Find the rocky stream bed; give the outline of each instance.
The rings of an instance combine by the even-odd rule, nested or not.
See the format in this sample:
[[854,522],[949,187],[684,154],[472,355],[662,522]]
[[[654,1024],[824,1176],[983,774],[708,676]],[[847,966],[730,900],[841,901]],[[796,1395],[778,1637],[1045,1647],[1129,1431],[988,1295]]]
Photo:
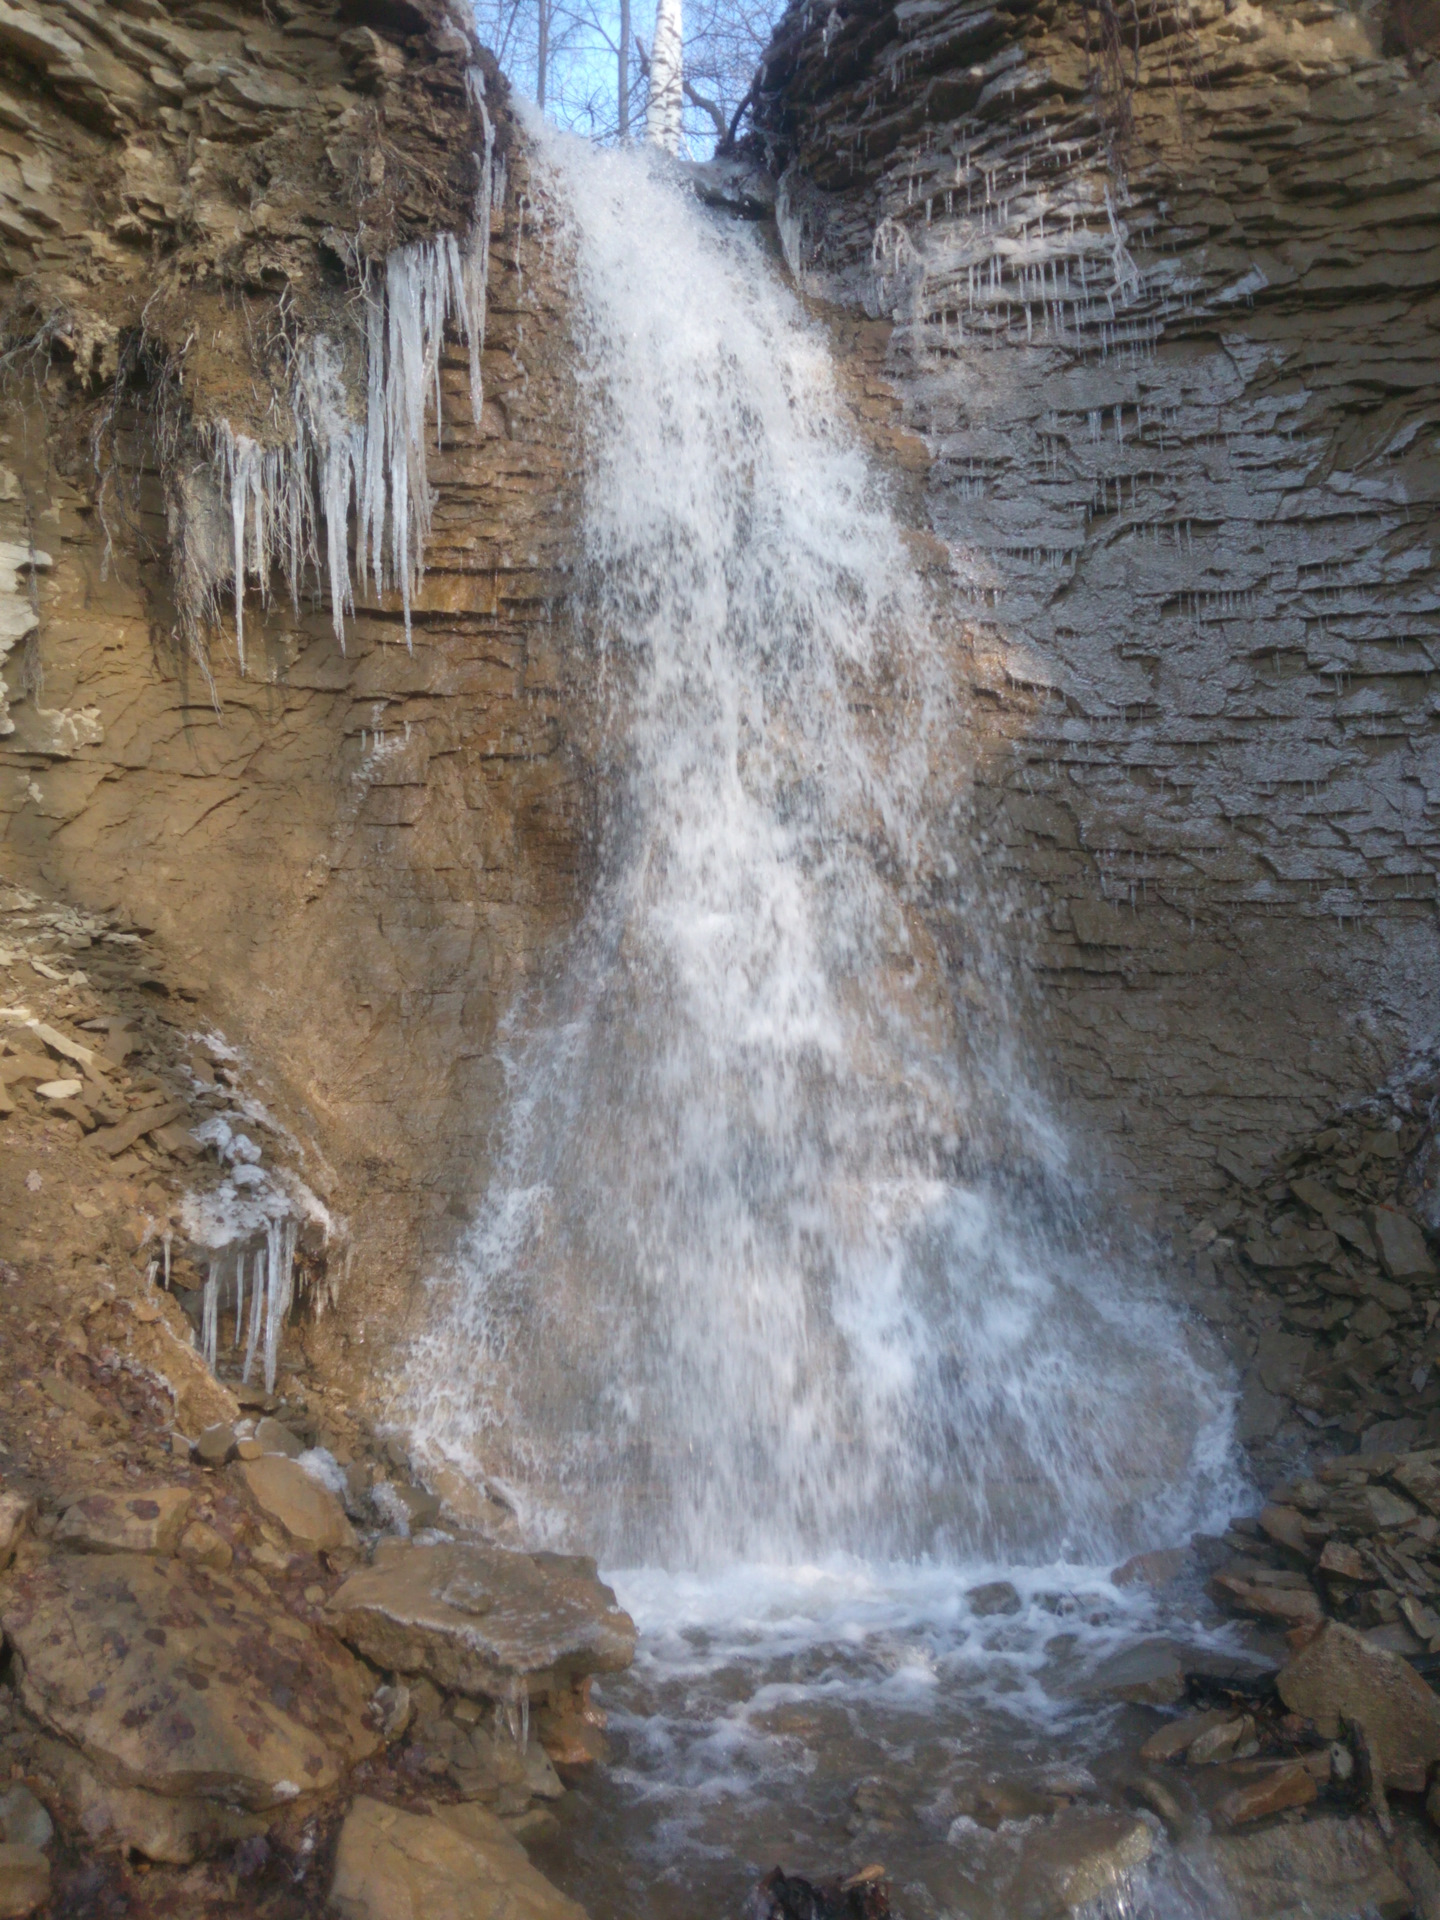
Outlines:
[[[183,984],[119,922],[79,926],[31,895],[6,904],[0,1301],[0,1914],[458,1916],[724,1912],[1057,1915],[1126,1894],[1141,1911],[1326,1916],[1440,1914],[1440,1703],[1431,1680],[1440,1669],[1440,1284],[1430,1240],[1436,1082],[1423,1065],[1269,1171],[1235,1161],[1228,1200],[1173,1232],[1174,1269],[1238,1366],[1242,1429],[1267,1492],[1220,1535],[1161,1543],[1121,1567],[910,1575],[907,1626],[841,1572],[814,1576],[810,1600],[749,1590],[753,1629],[719,1630],[625,1577],[636,1626],[588,1561],[521,1550],[513,1517],[492,1495],[424,1485],[398,1443],[353,1412],[307,1351],[325,1256],[296,1300],[274,1392],[237,1380],[238,1353],[221,1340],[218,1379],[197,1352],[203,1273],[184,1252],[183,1195],[223,1176],[205,1120],[258,1095],[240,1060],[198,1043]],[[267,1165],[286,1159],[284,1132],[259,1130]]]

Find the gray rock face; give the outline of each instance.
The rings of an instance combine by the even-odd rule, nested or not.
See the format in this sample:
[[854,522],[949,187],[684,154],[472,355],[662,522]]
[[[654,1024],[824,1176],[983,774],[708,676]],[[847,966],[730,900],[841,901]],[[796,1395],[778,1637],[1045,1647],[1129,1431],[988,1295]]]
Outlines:
[[350,1575],[326,1608],[343,1638],[381,1667],[425,1676],[445,1690],[505,1700],[549,1694],[585,1674],[623,1669],[633,1656],[636,1629],[609,1589],[597,1580],[593,1562],[552,1555],[531,1555],[461,1543],[424,1546],[386,1541],[371,1566]]
[[263,1809],[336,1786],[349,1766],[380,1744],[364,1715],[374,1683],[358,1661],[285,1611],[234,1581],[173,1561],[120,1553],[56,1555],[19,1580],[11,1579],[0,1598],[0,1622],[15,1653],[22,1702],[45,1725],[77,1748],[114,1785],[170,1796],[211,1795],[243,1809]]
[[981,769],[981,809],[998,861],[1034,902],[1062,1084],[1123,1159],[1194,1188],[1222,1184],[1220,1154],[1257,1164],[1429,1029],[1440,760],[1433,666],[1440,469],[1421,429],[1435,396],[1440,70],[1380,58],[1359,16],[1277,0],[1251,15],[1209,0],[1150,29],[1117,87],[1094,72],[1081,8],[979,3],[826,9],[793,0],[770,46],[757,121],[782,176],[778,217],[791,267],[808,289],[878,323],[841,328],[866,373],[888,382],[943,556],[936,583],[964,627],[963,670],[991,701],[994,752]]

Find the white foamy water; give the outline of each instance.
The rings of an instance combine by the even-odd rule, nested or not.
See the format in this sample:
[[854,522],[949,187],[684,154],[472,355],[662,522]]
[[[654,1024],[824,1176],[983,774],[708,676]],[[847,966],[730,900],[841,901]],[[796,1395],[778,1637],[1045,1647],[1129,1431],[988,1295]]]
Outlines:
[[[587,443],[577,628],[600,720],[603,823],[594,896],[549,986],[516,1018],[498,1166],[409,1366],[403,1407],[424,1449],[505,1484],[532,1533],[569,1538],[619,1565],[798,1567],[843,1552],[868,1563],[1099,1560],[1192,1526],[1229,1495],[1229,1394],[1197,1361],[1157,1285],[1116,1250],[1024,1065],[992,886],[967,822],[968,740],[953,635],[935,618],[879,478],[847,421],[823,331],[807,317],[759,233],[712,219],[643,155],[599,152],[536,127],[551,198],[571,222]],[[934,929],[943,921],[960,951],[942,962]]]
[[[560,1809],[564,1830],[543,1856],[543,1866],[593,1913],[654,1920],[739,1912],[748,1886],[777,1862],[799,1873],[850,1871],[877,1857],[888,1867],[896,1913],[910,1920],[1017,1920],[1030,1910],[1024,1856],[1049,1827],[1045,1815],[976,1820],[976,1792],[997,1781],[1074,1804],[1082,1816],[1126,1803],[1131,1753],[1154,1717],[1096,1693],[1098,1663],[1151,1634],[1176,1634],[1215,1657],[1235,1658],[1240,1637],[1233,1625],[1207,1629],[1196,1592],[1161,1603],[1143,1587],[1114,1585],[1108,1569],[1060,1563],[1034,1568],[885,1564],[838,1557],[808,1564],[735,1566],[712,1576],[638,1569],[611,1576],[641,1631],[633,1670],[602,1682],[614,1762]],[[1151,1858],[1085,1920],[1239,1920],[1198,1846],[1174,1850],[1155,1822]],[[998,1612],[987,1612],[974,1584],[1003,1578],[1015,1589]]]

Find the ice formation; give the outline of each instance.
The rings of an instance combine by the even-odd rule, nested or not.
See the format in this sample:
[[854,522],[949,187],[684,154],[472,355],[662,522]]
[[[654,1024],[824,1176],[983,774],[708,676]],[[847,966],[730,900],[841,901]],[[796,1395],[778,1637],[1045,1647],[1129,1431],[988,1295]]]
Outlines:
[[244,596],[247,582],[257,586],[265,605],[274,573],[280,573],[297,610],[303,578],[322,574],[328,581],[335,634],[343,649],[345,617],[354,610],[349,517],[355,512],[354,565],[360,584],[401,593],[407,644],[433,508],[426,458],[426,413],[432,403],[437,447],[442,443],[441,358],[447,325],[454,325],[468,349],[472,419],[479,424],[482,402],[481,356],[486,322],[490,217],[496,181],[493,128],[483,102],[483,86],[471,86],[485,132],[481,177],[470,235],[462,242],[449,233],[393,250],[382,271],[369,270],[363,284],[364,336],[362,378],[354,378],[340,344],[324,333],[310,338],[297,353],[290,399],[294,430],[289,440],[265,445],[221,419],[204,430],[210,482],[224,509],[229,552],[209,551],[197,504],[186,500],[180,579],[197,621],[214,616],[221,580],[232,582],[238,663],[245,671]]
[[242,1378],[249,1381],[259,1360],[267,1392],[274,1389],[283,1326],[294,1302],[295,1259],[301,1230],[309,1226],[324,1245],[336,1230],[331,1214],[298,1176],[287,1169],[262,1167],[260,1148],[232,1123],[237,1116],[216,1115],[195,1131],[197,1140],[214,1148],[229,1171],[218,1187],[185,1196],[180,1220],[189,1242],[210,1254],[202,1301],[201,1348],[212,1371],[218,1363],[221,1313],[233,1303],[234,1349],[244,1346]]

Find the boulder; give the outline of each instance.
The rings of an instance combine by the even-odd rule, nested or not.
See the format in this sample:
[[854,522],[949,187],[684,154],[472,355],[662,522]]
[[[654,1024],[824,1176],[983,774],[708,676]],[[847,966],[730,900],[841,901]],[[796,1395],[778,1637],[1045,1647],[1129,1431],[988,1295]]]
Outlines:
[[61,1518],[55,1533],[56,1543],[84,1551],[172,1554],[176,1549],[195,1498],[189,1488],[161,1487],[131,1492],[96,1492],[71,1503]]
[[1440,1700],[1403,1659],[1368,1642],[1359,1634],[1332,1620],[1315,1640],[1281,1671],[1276,1685],[1289,1710],[1312,1720],[1323,1739],[1339,1739],[1344,1721],[1363,1726],[1372,1751],[1380,1762],[1384,1787],[1423,1792],[1429,1768],[1440,1756]]
[[50,1889],[50,1867],[46,1856],[34,1847],[0,1843],[0,1920],[20,1920],[36,1911],[49,1900]]
[[1392,1280],[1399,1281],[1434,1278],[1437,1270],[1421,1228],[1409,1214],[1391,1206],[1378,1206],[1370,1213],[1370,1223],[1382,1265]]
[[276,1454],[240,1463],[238,1471],[253,1499],[265,1514],[279,1524],[297,1547],[314,1552],[355,1547],[357,1539],[337,1499],[293,1460]]
[[158,1864],[186,1865],[220,1847],[264,1832],[269,1820],[265,1814],[245,1814],[214,1799],[170,1796],[107,1783],[67,1742],[45,1738],[38,1743],[40,1764],[56,1783],[68,1823],[92,1848],[138,1854]]
[[530,1863],[524,1851],[498,1819],[472,1804],[440,1808],[430,1815],[415,1814],[362,1796],[356,1800],[341,1829],[330,1896],[330,1908],[344,1920],[475,1920],[585,1920],[584,1910],[555,1889]]
[[16,1493],[0,1491],[0,1572],[10,1564],[22,1535],[33,1517],[35,1506],[33,1498]]
[[46,1809],[29,1789],[19,1783],[0,1795],[0,1840],[7,1844],[32,1847],[38,1850],[45,1848],[53,1837],[53,1823]]
[[260,1419],[255,1428],[254,1438],[263,1454],[273,1454],[297,1459],[305,1449],[301,1441],[292,1430],[273,1417],[267,1416]]
[[1432,1457],[1424,1455],[1407,1455],[1398,1460],[1391,1475],[1395,1482],[1433,1514],[1440,1514],[1440,1471]]
[[1155,1840],[1150,1825],[1132,1813],[1079,1811],[1054,1818],[1025,1847],[1015,1885],[1015,1910],[1022,1920],[1057,1920],[1091,1904],[1105,1902],[1122,1911],[1130,1876],[1148,1860]]
[[234,1580],[176,1561],[131,1554],[58,1554],[12,1585],[0,1602],[0,1623],[14,1649],[22,1701],[46,1727],[73,1743],[109,1781],[168,1796],[211,1795],[242,1809],[268,1808],[337,1785],[348,1767],[380,1744],[365,1715],[373,1683],[359,1662],[310,1627]]
[[1155,1549],[1137,1554],[1115,1569],[1111,1577],[1116,1586],[1144,1585],[1154,1589],[1163,1588],[1193,1570],[1197,1564],[1196,1555],[1191,1547],[1175,1547],[1166,1549]]
[[207,1567],[220,1572],[228,1570],[233,1561],[233,1550],[221,1534],[204,1522],[196,1520],[190,1523],[181,1533],[176,1550],[181,1558],[195,1565]]
[[1166,1641],[1153,1641],[1130,1647],[1099,1662],[1084,1691],[1133,1703],[1160,1706],[1174,1705],[1185,1693],[1184,1669],[1175,1649]]
[[1354,1920],[1358,1914],[1403,1915],[1411,1911],[1410,1895],[1391,1864],[1384,1839],[1373,1820],[1323,1815],[1295,1824],[1282,1823],[1250,1832],[1215,1835],[1204,1847],[1205,1862],[1231,1901],[1231,1910],[1246,1920]]
[[965,1596],[970,1612],[979,1617],[1020,1613],[1023,1604],[1018,1591],[1010,1581],[998,1581],[972,1588]]
[[1222,1828],[1235,1828],[1313,1802],[1318,1792],[1315,1777],[1302,1760],[1275,1767],[1270,1767],[1226,1794],[1215,1809],[1215,1824]]
[[1214,1575],[1210,1590],[1219,1602],[1260,1619],[1277,1621],[1287,1626],[1296,1626],[1321,1619],[1323,1611],[1319,1597],[1311,1585],[1300,1576],[1248,1577],[1244,1574],[1226,1570]]
[[1147,1763],[1161,1763],[1182,1759],[1197,1741],[1216,1730],[1230,1727],[1235,1717],[1225,1710],[1211,1710],[1185,1716],[1162,1726],[1145,1741],[1140,1750],[1140,1758]]
[[548,1694],[589,1673],[621,1670],[630,1663],[636,1638],[633,1622],[617,1605],[613,1591],[598,1580],[592,1561],[549,1554],[532,1555],[471,1543],[416,1544],[386,1540],[371,1565],[352,1574],[332,1597],[327,1608],[342,1636],[377,1665],[390,1670],[425,1675],[444,1690],[511,1701],[522,1691],[533,1697]]

